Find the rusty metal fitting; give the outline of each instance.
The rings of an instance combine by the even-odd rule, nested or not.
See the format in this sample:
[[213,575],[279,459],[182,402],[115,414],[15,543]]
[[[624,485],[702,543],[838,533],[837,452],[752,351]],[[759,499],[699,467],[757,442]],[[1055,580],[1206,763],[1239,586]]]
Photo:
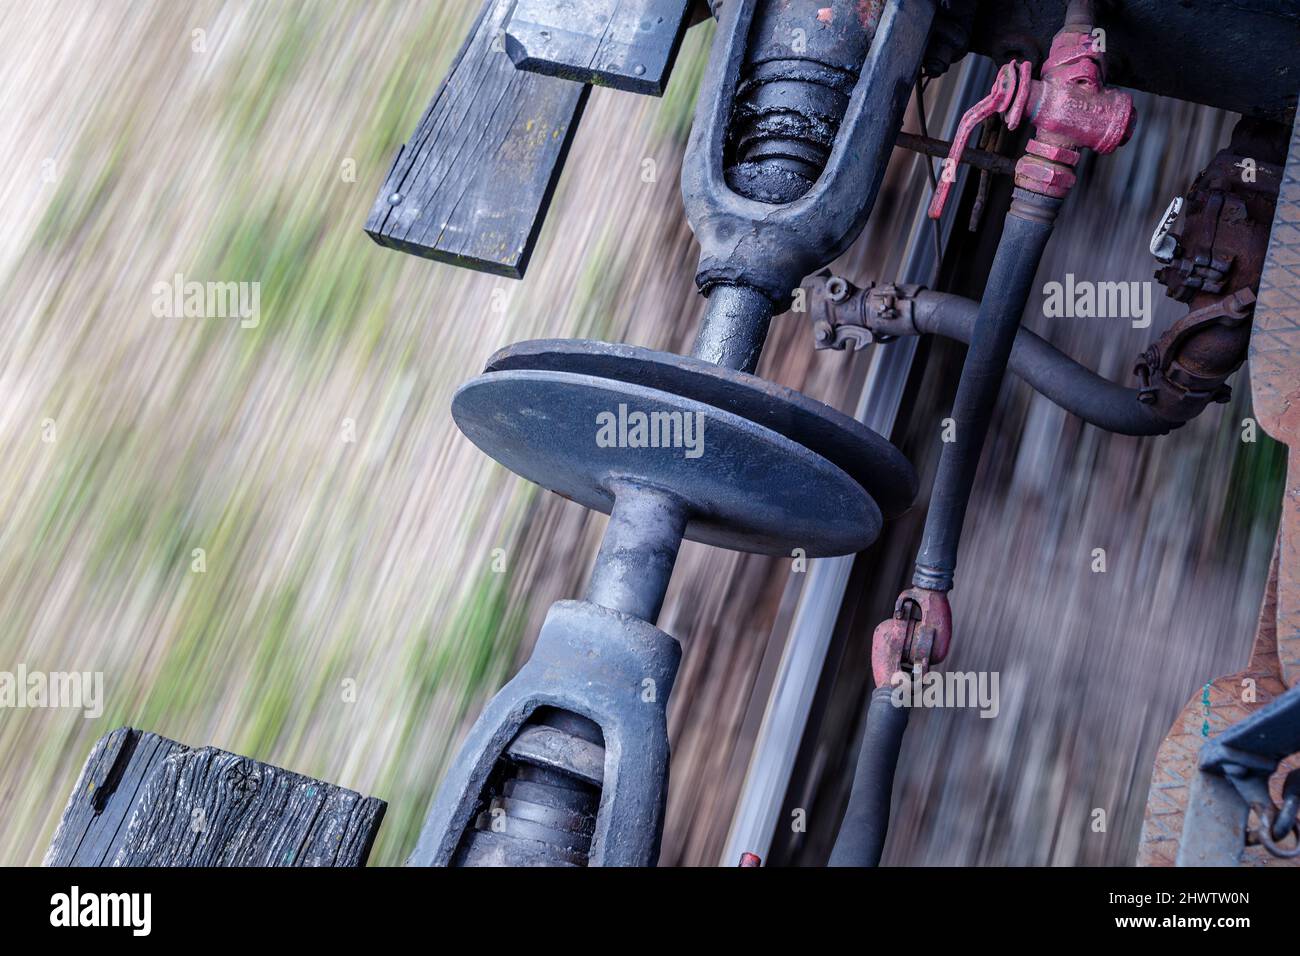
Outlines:
[[948,654],[952,635],[951,610],[946,592],[913,587],[902,592],[896,601],[893,616],[880,624],[873,634],[871,657],[873,678],[877,687],[890,686],[896,673],[918,670],[923,673],[932,665],[942,662]]
[[871,282],[861,289],[842,277],[824,270],[815,277],[823,282],[820,289],[814,289],[814,306],[811,311],[815,348],[857,351],[874,342],[888,342],[898,337],[918,334],[914,318],[914,298],[923,289],[921,285]]
[[1123,91],[1107,89],[1104,85],[1102,57],[1090,32],[1071,31],[1058,31],[1041,71],[1042,81],[1033,84],[1030,96],[1029,117],[1035,128],[1037,139],[1075,148],[1088,148],[1102,155],[1114,152],[1132,136],[1135,114],[1131,96]]
[[1166,420],[1182,423],[1196,416],[1211,402],[1227,402],[1232,392],[1225,382],[1246,360],[1256,296],[1267,251],[1282,173],[1286,130],[1278,124],[1243,118],[1234,129],[1230,146],[1221,150],[1166,212],[1151,243],[1161,267],[1154,273],[1172,298],[1188,304],[1190,310],[1147,347],[1134,368],[1139,384],[1138,400],[1154,408]]
[[[1084,148],[1107,155],[1129,140],[1136,118],[1131,95],[1105,87],[1102,55],[1095,47],[1090,26],[1074,23],[1056,34],[1038,80],[1032,80],[1030,63],[1011,61],[1001,67],[990,94],[964,114],[947,160],[945,174],[958,162],[975,127],[997,113],[1004,115],[1007,129],[1015,129],[1023,117],[1029,119],[1036,132],[1016,166],[1015,183],[1018,187],[1052,198],[1064,198],[1075,183],[1074,169]],[[953,177],[949,175],[938,183],[928,212],[929,218],[938,219],[945,204]]]

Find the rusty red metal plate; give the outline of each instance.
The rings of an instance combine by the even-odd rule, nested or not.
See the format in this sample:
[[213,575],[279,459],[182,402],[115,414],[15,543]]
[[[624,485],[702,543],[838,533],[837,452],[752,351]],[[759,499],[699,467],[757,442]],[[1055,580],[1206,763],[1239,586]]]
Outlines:
[[1300,258],[1300,118],[1294,126],[1259,291],[1250,346],[1250,373],[1255,417],[1268,434],[1289,447],[1287,476],[1279,530],[1278,573],[1277,647],[1283,680],[1289,688],[1300,679]]
[[[1239,721],[1286,690],[1281,678],[1275,638],[1278,585],[1278,553],[1276,549],[1249,664],[1243,671],[1215,679],[1193,697],[1181,711],[1157,752],[1136,863],[1140,866],[1174,866],[1182,834],[1189,784],[1196,771],[1199,752],[1206,740]],[[1300,858],[1288,860],[1274,857],[1259,845],[1245,848],[1241,861],[1242,866],[1300,866]],[[1300,765],[1300,754],[1283,761],[1271,782],[1273,800],[1279,802],[1282,781],[1289,770]]]

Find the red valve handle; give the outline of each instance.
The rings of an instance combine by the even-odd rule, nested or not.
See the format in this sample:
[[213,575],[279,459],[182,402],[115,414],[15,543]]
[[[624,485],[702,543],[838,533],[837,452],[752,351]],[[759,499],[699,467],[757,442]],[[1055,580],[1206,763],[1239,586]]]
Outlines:
[[1130,138],[1135,120],[1131,95],[1104,87],[1101,50],[1095,45],[1090,29],[1076,25],[1058,32],[1042,68],[1042,80],[1033,80],[1031,63],[1011,61],[1000,68],[991,93],[963,115],[928,210],[928,217],[939,220],[955,177],[955,170],[976,127],[995,114],[1003,114],[1008,129],[1013,129],[1027,116],[1037,130],[1016,167],[1015,186],[1046,196],[1063,199],[1075,182],[1073,169],[1083,148],[1103,154],[1111,153]]
[[[967,111],[960,121],[929,207],[928,215],[932,220],[940,218],[952,184],[955,180],[955,170],[972,134],[977,127],[992,116],[1006,112],[1013,104],[1019,107],[1015,112],[1016,122],[1023,107],[1023,98],[1028,92],[1030,63],[1026,62],[1021,65],[1012,60],[1000,68],[990,93]],[[1018,86],[1023,90],[1023,96],[1017,97]],[[1009,128],[1014,128],[1015,123],[1008,121]]]

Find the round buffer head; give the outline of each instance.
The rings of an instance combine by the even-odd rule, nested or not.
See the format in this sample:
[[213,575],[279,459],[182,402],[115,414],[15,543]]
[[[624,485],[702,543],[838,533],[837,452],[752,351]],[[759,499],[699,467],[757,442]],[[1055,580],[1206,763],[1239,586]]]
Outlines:
[[503,348],[489,359],[485,372],[523,369],[573,372],[656,389],[721,409],[767,428],[820,455],[855,479],[874,499],[885,517],[895,517],[911,507],[919,485],[912,465],[892,443],[862,423],[832,407],[794,390],[752,375],[685,356],[628,345],[585,340],[528,340]]
[[460,386],[451,407],[458,426],[478,447],[517,474],[588,507],[608,513],[614,500],[610,487],[625,479],[669,492],[684,502],[690,514],[685,533],[687,539],[741,551],[787,555],[799,548],[812,557],[851,553],[866,547],[879,534],[881,511],[859,482],[824,457],[772,429],[727,410],[663,390],[592,375],[541,369],[510,369],[486,373]]

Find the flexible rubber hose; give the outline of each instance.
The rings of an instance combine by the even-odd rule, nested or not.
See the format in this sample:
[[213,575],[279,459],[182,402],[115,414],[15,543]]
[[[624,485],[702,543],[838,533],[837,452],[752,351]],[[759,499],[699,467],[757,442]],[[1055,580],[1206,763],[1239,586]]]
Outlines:
[[[1137,390],[1117,384],[1088,369],[1033,332],[1022,327],[1018,330],[1009,361],[1009,369],[1058,406],[1095,426],[1120,434],[1142,436],[1166,434],[1179,425],[1159,417],[1151,406],[1139,402]],[[971,342],[980,304],[962,296],[924,290],[915,299],[914,323],[919,333],[939,335],[966,343]]]
[[953,440],[943,445],[913,579],[916,586],[938,591],[950,591],[957,558],[958,544],[973,482],[998,394],[1018,332],[1022,316],[1061,201],[1016,189],[1001,235],[961,373],[951,415],[954,425]]
[[891,699],[892,687],[881,687],[874,690],[870,696],[865,726],[849,802],[828,863],[832,867],[873,867],[879,864],[888,828],[893,780],[910,711],[907,707],[895,706]]

